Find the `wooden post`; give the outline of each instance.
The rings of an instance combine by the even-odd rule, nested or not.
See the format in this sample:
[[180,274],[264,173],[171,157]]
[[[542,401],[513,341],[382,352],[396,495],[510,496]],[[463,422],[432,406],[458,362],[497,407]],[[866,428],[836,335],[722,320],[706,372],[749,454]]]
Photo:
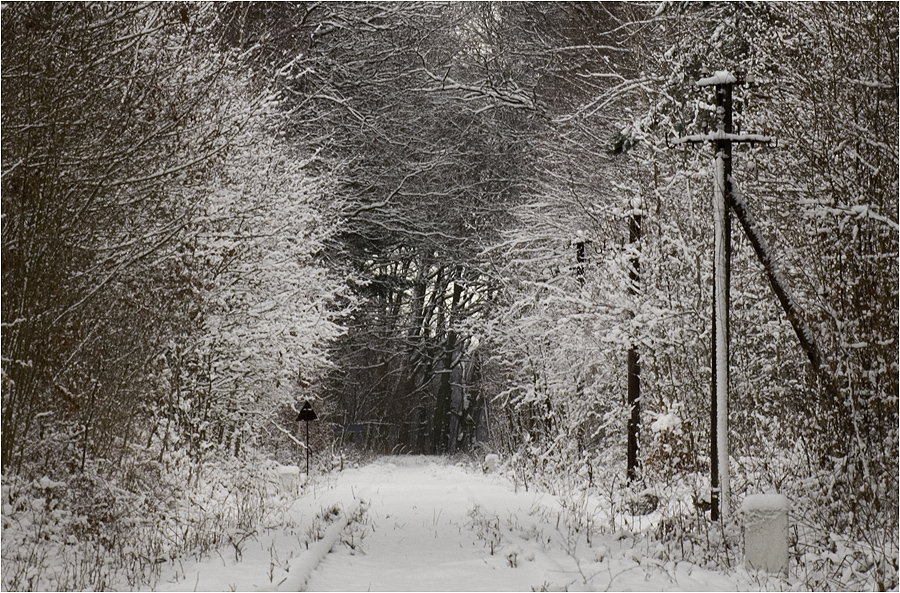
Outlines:
[[774,294],[792,327],[799,342],[829,397],[836,402],[841,396],[837,381],[831,373],[824,357],[817,343],[815,335],[808,323],[805,321],[803,313],[792,296],[785,279],[778,269],[776,262],[761,231],[741,195],[740,189],[732,176],[727,180],[730,199],[730,207],[740,223],[764,270]]
[[584,273],[585,275],[584,265],[586,260],[585,253],[585,241],[583,238],[579,238],[579,240],[575,243],[576,247],[576,276],[580,285],[584,287],[585,281]]
[[725,70],[697,82],[698,87],[716,86],[717,130],[711,134],[701,134],[679,138],[675,144],[711,141],[715,143],[714,213],[715,223],[714,276],[712,305],[711,358],[710,449],[711,519],[716,520],[729,514],[729,471],[728,424],[730,320],[731,210],[733,206],[732,187],[732,142],[769,142],[771,138],[754,134],[735,135],[733,128],[733,86],[740,83],[737,77]]
[[[627,354],[627,401],[630,412],[627,429],[627,479],[629,483],[639,478],[640,474],[639,447],[639,436],[641,411],[640,392],[640,359],[636,344],[632,341]],[[633,201],[629,219],[629,243],[633,251],[630,258],[631,263],[629,293],[636,297],[638,293],[637,289],[640,278],[640,242],[642,234],[642,205],[639,198]]]
[[713,393],[711,408],[714,412],[711,425],[711,442],[715,442],[715,459],[711,443],[711,484],[714,476],[718,478],[711,494],[711,516],[714,520],[729,515],[730,474],[729,470],[728,425],[730,323],[731,226],[730,205],[730,185],[725,182],[732,174],[732,143],[730,136],[733,132],[732,99],[733,77],[725,77],[716,84],[718,128],[723,134],[716,141],[716,167],[714,195],[715,237],[713,342],[714,362],[712,375]]

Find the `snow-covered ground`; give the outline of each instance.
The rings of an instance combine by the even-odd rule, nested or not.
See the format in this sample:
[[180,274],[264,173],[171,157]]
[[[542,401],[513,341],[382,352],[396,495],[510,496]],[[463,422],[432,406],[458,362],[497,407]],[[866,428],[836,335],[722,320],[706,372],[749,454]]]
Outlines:
[[584,529],[575,530],[568,521],[564,501],[547,494],[527,492],[496,473],[427,457],[386,457],[366,466],[324,476],[310,484],[292,504],[286,505],[281,526],[253,534],[233,533],[233,549],[222,549],[219,556],[203,560],[168,564],[156,589],[162,591],[208,590],[271,591],[520,591],[543,590],[715,590],[758,589],[761,584],[740,567],[726,574],[667,560],[656,545],[636,541],[625,531],[603,534]]

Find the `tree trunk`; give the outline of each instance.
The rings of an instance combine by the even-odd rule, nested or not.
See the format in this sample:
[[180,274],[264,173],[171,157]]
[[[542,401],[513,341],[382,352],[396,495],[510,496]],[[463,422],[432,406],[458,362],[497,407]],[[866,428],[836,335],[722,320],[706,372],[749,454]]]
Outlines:
[[448,329],[442,371],[435,409],[433,427],[433,452],[437,454],[446,452],[448,448],[449,418],[451,407],[451,377],[457,338],[456,332],[451,328],[456,316],[455,314],[462,292],[462,285],[455,281],[452,298],[450,312],[446,319]]

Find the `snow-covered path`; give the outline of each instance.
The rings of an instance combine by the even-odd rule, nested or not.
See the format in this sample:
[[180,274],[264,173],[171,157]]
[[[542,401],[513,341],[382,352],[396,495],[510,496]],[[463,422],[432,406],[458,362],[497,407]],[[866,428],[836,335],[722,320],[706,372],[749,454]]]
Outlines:
[[181,563],[157,585],[157,590],[326,591],[479,591],[581,590],[728,590],[757,588],[740,568],[728,576],[688,564],[671,562],[644,543],[637,545],[626,535],[589,534],[585,528],[574,529],[564,501],[547,494],[526,492],[499,475],[448,463],[444,458],[388,457],[361,468],[346,470],[318,482],[315,490],[305,493],[287,510],[295,527],[256,533],[242,544],[240,554],[223,551],[221,556],[199,562]]
[[368,503],[365,515],[354,533],[364,536],[356,550],[342,545],[329,555],[313,574],[307,585],[308,591],[340,591],[379,590],[428,591],[451,590],[479,591],[530,590],[552,582],[571,581],[575,575],[567,574],[576,566],[562,567],[540,551],[538,527],[530,515],[539,508],[535,494],[516,494],[498,480],[473,475],[458,467],[438,464],[421,458],[396,458],[359,471],[360,484],[357,495]]

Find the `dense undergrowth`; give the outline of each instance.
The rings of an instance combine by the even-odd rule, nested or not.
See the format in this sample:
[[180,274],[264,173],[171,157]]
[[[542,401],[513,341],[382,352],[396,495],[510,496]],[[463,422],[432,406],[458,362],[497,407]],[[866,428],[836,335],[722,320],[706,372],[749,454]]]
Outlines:
[[[666,562],[686,562],[707,568],[728,571],[744,566],[743,523],[740,511],[721,521],[709,520],[709,476],[692,471],[648,473],[642,480],[629,484],[619,450],[577,453],[576,447],[529,446],[518,449],[508,457],[503,469],[518,487],[545,490],[559,497],[566,512],[562,514],[571,532],[584,532],[589,542],[592,533],[612,534],[632,540],[635,548],[645,548]],[[880,481],[879,496],[867,503],[860,492],[861,476],[855,476],[850,459],[833,459],[831,468],[813,465],[802,444],[773,458],[743,458],[733,460],[733,508],[739,508],[741,499],[747,494],[778,492],[791,500],[789,531],[790,568],[787,577],[751,572],[761,589],[838,590],[896,590],[898,586],[898,557],[897,472],[885,472]],[[858,502],[847,502],[855,490]]]
[[[31,480],[15,475],[2,477],[2,589],[12,591],[59,590],[127,590],[154,586],[166,564],[218,554],[238,554],[244,542],[255,538],[263,529],[277,527],[287,519],[286,510],[304,490],[302,473],[286,479],[281,466],[259,454],[214,458],[198,467],[177,450],[139,464],[123,475],[112,476],[107,468],[93,464],[80,473],[61,480],[45,476]],[[318,475],[352,462],[348,454],[323,454],[314,469]]]
[[[285,481],[279,465],[258,454],[210,459],[199,468],[175,450],[116,476],[94,464],[63,481],[2,476],[3,590],[116,590],[154,587],[168,563],[239,552],[244,542],[285,521],[287,507],[305,490],[299,482]],[[656,473],[630,484],[625,480],[624,465],[613,450],[578,453],[574,447],[561,447],[553,452],[533,444],[508,455],[500,470],[519,489],[546,491],[560,498],[562,527],[576,540],[590,541],[596,535],[615,535],[645,555],[665,563],[686,563],[726,572],[743,567],[743,527],[740,512],[716,523],[708,518],[708,477],[694,472]],[[842,472],[809,466],[806,453],[799,447],[777,459],[734,459],[734,502],[751,493],[776,490],[791,499],[789,575],[750,574],[762,589],[855,590],[890,590],[898,587],[897,508],[886,496],[877,504],[856,506],[848,516],[843,493],[850,487],[852,471],[844,466]],[[315,472],[323,475],[366,460],[358,451],[350,450],[322,454],[315,462]],[[480,465],[481,457],[459,454],[459,461]],[[885,488],[895,487],[896,475],[885,475]]]

